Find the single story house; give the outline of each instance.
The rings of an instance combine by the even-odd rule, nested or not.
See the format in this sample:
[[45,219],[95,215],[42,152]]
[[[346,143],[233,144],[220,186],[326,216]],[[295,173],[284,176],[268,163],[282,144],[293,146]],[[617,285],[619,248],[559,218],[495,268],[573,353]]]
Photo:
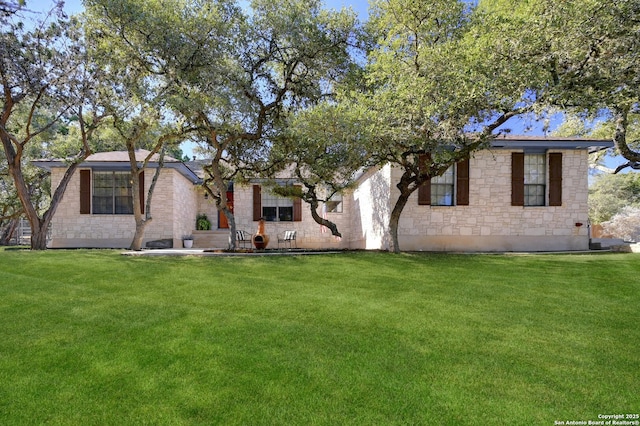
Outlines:
[[[401,216],[398,233],[400,248],[406,251],[532,251],[585,250],[589,248],[588,209],[588,153],[614,146],[611,141],[568,138],[523,137],[510,136],[495,139],[489,148],[477,152],[468,160],[454,165],[442,176],[431,180],[412,195]],[[271,236],[270,247],[277,247],[276,236],[293,229],[297,234],[296,245],[301,248],[388,249],[390,238],[388,227],[389,218],[399,192],[395,185],[402,173],[397,167],[386,165],[362,172],[354,189],[333,199],[323,207],[323,214],[337,225],[343,236],[339,240],[313,221],[308,205],[297,200],[274,195],[258,181],[243,185],[231,185],[227,194],[233,209],[237,229],[255,234],[260,217],[266,218],[265,232]],[[50,247],[129,247],[134,231],[131,187],[128,177],[129,164],[126,151],[93,154],[82,163],[70,184],[52,222]],[[172,239],[174,247],[181,247],[184,235],[195,235],[194,248],[226,248],[228,243],[228,223],[218,213],[214,202],[200,187],[201,180],[195,163],[186,164],[166,157],[151,203],[152,223],[146,228],[145,241]],[[60,161],[41,160],[34,163],[51,171],[53,188],[60,181],[66,165]],[[196,216],[205,213],[212,222],[212,231],[195,231]],[[146,194],[158,164],[152,161],[143,178]],[[282,184],[295,184],[294,180],[282,178]],[[145,151],[137,154],[144,159]]]

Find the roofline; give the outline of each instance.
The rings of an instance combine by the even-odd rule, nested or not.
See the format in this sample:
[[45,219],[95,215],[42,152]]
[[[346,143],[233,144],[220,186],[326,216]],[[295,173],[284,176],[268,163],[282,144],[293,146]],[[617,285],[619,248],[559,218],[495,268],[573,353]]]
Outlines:
[[503,149],[546,150],[550,149],[573,150],[587,150],[590,152],[594,152],[605,149],[613,148],[614,144],[612,140],[591,139],[577,138],[556,138],[534,137],[498,137],[490,141],[490,147],[496,149]]
[[[78,168],[91,169],[114,170],[119,171],[130,170],[130,163],[125,161],[101,161],[95,162],[93,161],[87,162],[86,161],[79,164]],[[202,179],[183,162],[165,162],[162,168],[172,169],[176,170],[195,185],[202,183]],[[59,160],[35,160],[31,162],[36,166],[51,172],[52,168],[66,168],[69,166],[66,162]],[[159,162],[149,162],[147,165],[148,168],[159,168]]]

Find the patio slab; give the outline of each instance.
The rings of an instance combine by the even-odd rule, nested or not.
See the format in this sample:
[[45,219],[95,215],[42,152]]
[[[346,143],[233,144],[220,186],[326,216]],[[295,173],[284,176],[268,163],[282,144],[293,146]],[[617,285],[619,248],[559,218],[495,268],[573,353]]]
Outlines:
[[126,251],[121,254],[128,256],[217,256],[262,256],[305,255],[328,254],[333,254],[340,253],[340,251],[306,250],[302,249],[280,250],[264,250],[229,252],[222,249],[197,249],[174,248],[170,249],[156,249],[136,251]]

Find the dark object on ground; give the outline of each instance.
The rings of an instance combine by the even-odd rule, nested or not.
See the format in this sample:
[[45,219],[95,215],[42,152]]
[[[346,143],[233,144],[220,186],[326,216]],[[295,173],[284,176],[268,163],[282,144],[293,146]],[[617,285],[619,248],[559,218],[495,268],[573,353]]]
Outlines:
[[153,248],[160,249],[173,248],[173,240],[171,239],[163,239],[159,240],[156,240],[147,242],[146,245],[147,248]]

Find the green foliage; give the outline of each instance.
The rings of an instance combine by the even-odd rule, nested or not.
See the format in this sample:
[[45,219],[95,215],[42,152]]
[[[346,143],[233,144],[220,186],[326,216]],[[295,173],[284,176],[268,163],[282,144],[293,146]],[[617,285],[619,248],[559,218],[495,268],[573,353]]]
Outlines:
[[208,219],[207,215],[203,213],[197,215],[196,222],[196,230],[210,230],[211,228],[211,223]]
[[622,174],[602,174],[597,176],[589,189],[589,217],[592,223],[602,223],[608,221],[625,207],[640,207],[640,174],[636,173],[626,173]]
[[[611,139],[616,132],[616,124],[608,112],[604,115],[592,120],[586,115],[566,114],[564,122],[554,131],[554,136],[575,137],[582,137],[600,139]],[[636,150],[640,150],[640,114],[629,113],[626,131],[627,146],[631,149]],[[591,155],[590,162],[597,167],[601,169],[606,169],[603,163],[606,156],[619,156],[623,153],[615,147],[609,150],[599,151]],[[609,173],[614,170],[606,168]]]
[[349,106],[358,104],[367,114],[362,123],[366,129],[366,149],[377,164],[391,163],[403,170],[399,185],[400,193],[390,217],[391,250],[398,251],[397,230],[400,214],[410,195],[431,177],[440,175],[454,163],[470,156],[473,151],[483,148],[496,131],[513,117],[533,109],[538,100],[528,95],[530,77],[525,60],[498,54],[505,35],[491,33],[486,14],[464,1],[450,0],[387,0],[374,2],[372,16],[366,28],[370,42],[364,74],[366,87],[343,91],[340,101]]
[[630,115],[639,113],[638,107],[640,99],[639,82],[640,57],[636,54],[640,49],[640,4],[635,0],[624,0],[613,2],[602,0],[575,0],[565,1],[541,0],[527,1],[506,0],[502,1],[481,1],[479,7],[494,17],[495,25],[490,26],[496,36],[502,35],[504,42],[498,54],[510,55],[527,60],[528,72],[537,77],[528,82],[531,91],[541,104],[553,108],[559,108],[579,114],[588,114],[589,118],[605,116],[611,130],[607,137],[613,139],[619,152],[631,162],[640,162],[640,154],[632,135],[626,134]]
[[334,194],[350,187],[357,171],[368,164],[369,158],[366,148],[366,129],[362,124],[366,111],[356,105],[334,104],[324,102],[291,116],[281,137],[277,138],[271,153],[271,162],[278,165],[294,175],[304,186],[302,193],[294,194],[295,187],[281,187],[279,193],[284,195],[283,191],[289,191],[288,195],[301,197],[317,208],[317,202],[327,201]]
[[[207,148],[205,154],[213,160],[205,169],[204,184],[217,201],[218,208],[230,214],[224,195],[229,181],[239,175],[254,176],[269,168],[267,157],[289,114],[316,102],[327,93],[349,64],[348,43],[355,18],[353,13],[324,10],[319,0],[301,0],[278,2],[259,0],[251,2],[251,12],[244,11],[233,1],[222,0],[203,3],[195,0],[146,1],[120,0],[87,0],[86,4],[94,49],[103,53],[105,65],[114,76],[109,82],[115,97],[123,91],[122,100],[114,106],[132,115],[141,113],[150,107],[159,105],[170,113],[156,111],[156,117],[173,117],[183,122],[190,131],[189,138]],[[229,223],[233,231],[234,221]]]
[[629,414],[640,405],[637,310],[640,299],[637,254],[496,256],[365,253],[285,257],[129,258],[116,251],[58,250],[41,253],[7,250],[0,252],[0,320],[4,326],[0,344],[1,424],[319,424],[426,424],[461,425],[550,424],[559,419],[595,419],[605,406]]
[[[62,1],[53,5],[51,10],[40,22],[33,18],[33,14],[26,9],[8,17],[0,27],[0,76],[2,113],[0,117],[0,138],[7,167],[22,208],[31,225],[31,246],[35,249],[44,249],[49,225],[69,181],[79,163],[90,154],[89,142],[91,135],[102,118],[102,110],[96,107],[96,87],[102,68],[93,66],[79,23],[75,18],[69,18],[62,12]],[[34,190],[25,170],[29,159],[58,154],[69,162],[69,169],[52,192],[49,208],[41,208],[43,190]],[[72,122],[77,120],[80,124],[78,133],[71,132]]]

